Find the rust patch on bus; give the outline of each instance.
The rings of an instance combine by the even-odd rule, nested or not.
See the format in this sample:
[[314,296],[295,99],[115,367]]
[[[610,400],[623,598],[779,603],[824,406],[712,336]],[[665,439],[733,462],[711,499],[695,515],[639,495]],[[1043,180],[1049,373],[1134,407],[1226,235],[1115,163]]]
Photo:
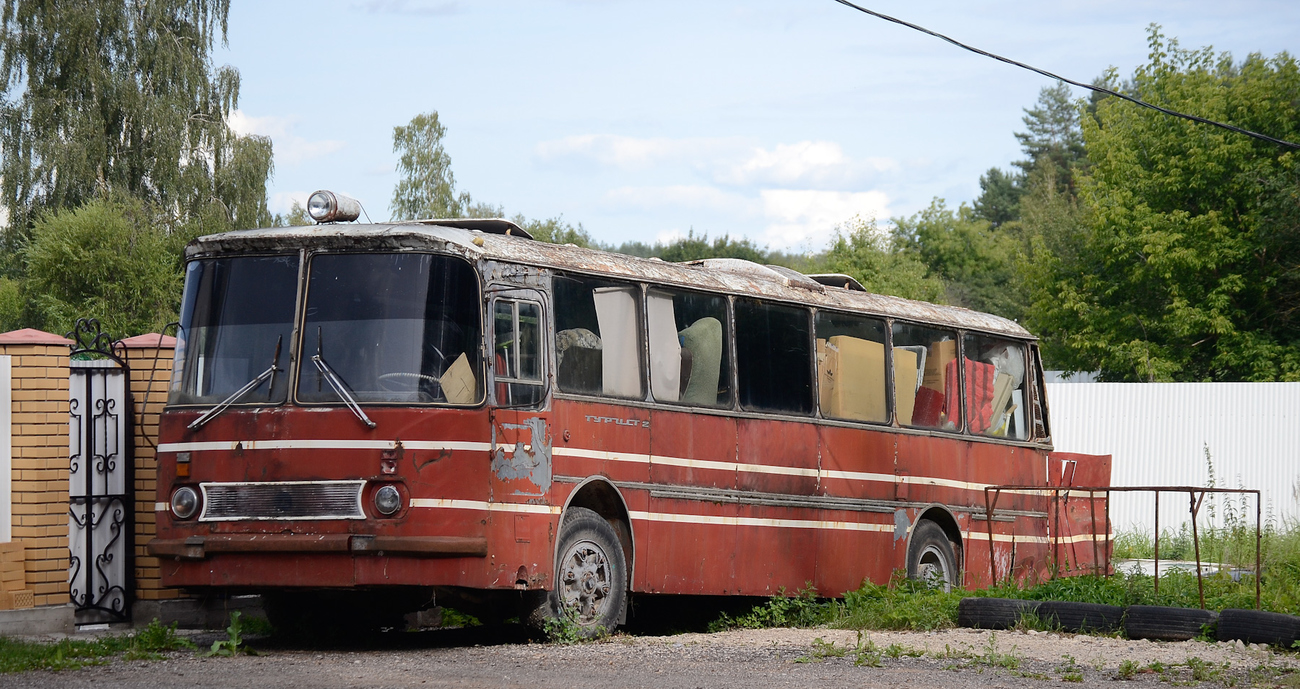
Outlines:
[[[502,423],[502,428],[508,430],[529,431],[530,443],[525,444],[521,436],[516,441],[513,449],[507,457],[506,448],[498,445],[494,450],[491,469],[498,478],[504,481],[526,479],[544,493],[549,490],[552,480],[551,444],[545,419],[540,417],[534,417],[525,420],[524,424]],[[517,490],[515,494],[525,494]]]

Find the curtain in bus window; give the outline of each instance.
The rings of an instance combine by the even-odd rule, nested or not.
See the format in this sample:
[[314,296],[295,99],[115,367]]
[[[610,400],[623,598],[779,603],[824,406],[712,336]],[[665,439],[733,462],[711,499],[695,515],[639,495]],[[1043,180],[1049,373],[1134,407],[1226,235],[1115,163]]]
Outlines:
[[737,361],[740,400],[743,407],[751,410],[807,414],[813,411],[812,384],[813,361],[810,313],[807,309],[748,300],[737,300],[735,306]]
[[640,370],[638,350],[636,298],[632,287],[604,287],[592,291],[602,338],[602,390],[605,395],[627,397],[640,395]]
[[556,328],[555,347],[557,362],[556,381],[560,391],[623,397],[638,398],[643,396],[641,378],[638,288],[624,283],[557,276],[553,283]]
[[647,318],[649,326],[648,338],[650,351],[651,391],[656,400],[674,402],[679,400],[681,393],[681,380],[684,367],[681,342],[678,335],[671,294],[651,290],[646,297]]
[[650,330],[648,340],[651,362],[652,393],[657,401],[716,407],[729,404],[730,398],[727,353],[723,324],[727,319],[727,298],[717,295],[656,289],[647,292],[647,318]]

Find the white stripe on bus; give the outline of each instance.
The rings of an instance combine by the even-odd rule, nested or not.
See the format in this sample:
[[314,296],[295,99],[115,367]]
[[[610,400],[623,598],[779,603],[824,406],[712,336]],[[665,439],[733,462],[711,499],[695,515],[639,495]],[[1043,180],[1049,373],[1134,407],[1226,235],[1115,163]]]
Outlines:
[[421,498],[413,498],[410,503],[411,507],[457,509],[483,510],[487,511],[558,515],[561,511],[561,506],[556,506],[520,503],[504,503],[468,500]]
[[[978,491],[996,485],[932,477],[832,470],[695,459],[636,453],[557,447],[551,450],[554,456],[679,467],[696,469],[834,479],[895,484],[924,485]],[[209,451],[234,451],[239,444],[243,450],[294,450],[305,449],[328,450],[387,450],[396,448],[396,441],[374,440],[296,440],[260,440],[163,443],[158,446],[158,452]],[[491,452],[491,443],[467,441],[401,441],[402,447],[409,450],[434,450]],[[1033,491],[1023,490],[1015,493],[1050,497],[1055,491],[1048,489]],[[1085,491],[1069,491],[1069,497],[1086,498],[1090,495]],[[513,453],[513,445],[501,445],[507,453]]]

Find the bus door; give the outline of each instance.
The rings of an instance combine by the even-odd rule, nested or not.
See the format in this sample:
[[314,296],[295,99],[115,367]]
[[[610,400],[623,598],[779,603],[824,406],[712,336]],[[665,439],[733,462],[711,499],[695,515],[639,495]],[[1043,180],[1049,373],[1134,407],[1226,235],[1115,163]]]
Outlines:
[[526,581],[550,571],[548,554],[554,529],[551,505],[553,436],[547,404],[548,380],[544,351],[546,314],[546,299],[539,290],[508,287],[487,289],[489,335],[490,455],[489,502],[501,505],[489,511],[489,524],[498,566],[507,566],[508,552],[513,551],[526,561],[517,563],[527,573]]

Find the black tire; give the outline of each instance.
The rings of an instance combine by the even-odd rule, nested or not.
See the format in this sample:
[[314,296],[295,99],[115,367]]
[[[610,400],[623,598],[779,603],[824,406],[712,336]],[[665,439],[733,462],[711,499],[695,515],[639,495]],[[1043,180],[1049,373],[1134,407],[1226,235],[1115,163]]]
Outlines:
[[1201,634],[1205,626],[1213,624],[1218,617],[1217,613],[1211,611],[1188,608],[1157,606],[1133,605],[1126,609],[1124,617],[1124,632],[1129,639],[1144,639],[1178,641],[1193,639]]
[[988,629],[1008,629],[1016,626],[1025,615],[1037,615],[1039,601],[998,598],[969,597],[960,600],[958,610],[958,625],[962,627]]
[[922,520],[915,527],[909,544],[907,562],[907,575],[911,579],[925,583],[934,588],[941,588],[946,592],[960,586],[961,581],[960,566],[953,543],[948,538],[946,534],[938,524],[929,520]]
[[1300,617],[1278,613],[1241,609],[1225,609],[1220,613],[1217,629],[1217,638],[1222,641],[1240,640],[1246,643],[1258,643],[1269,644],[1289,650],[1295,642],[1300,639]]
[[1121,626],[1124,608],[1119,606],[1090,603],[1059,601],[1045,601],[1040,604],[1037,613],[1041,621],[1049,626],[1072,632],[1116,632]]
[[627,575],[626,560],[617,534],[608,521],[589,509],[574,507],[567,511],[561,525],[553,586],[540,605],[536,605],[527,618],[529,624],[544,631],[549,621],[563,616],[576,626],[579,634],[588,638],[613,631],[624,617],[627,598]]

